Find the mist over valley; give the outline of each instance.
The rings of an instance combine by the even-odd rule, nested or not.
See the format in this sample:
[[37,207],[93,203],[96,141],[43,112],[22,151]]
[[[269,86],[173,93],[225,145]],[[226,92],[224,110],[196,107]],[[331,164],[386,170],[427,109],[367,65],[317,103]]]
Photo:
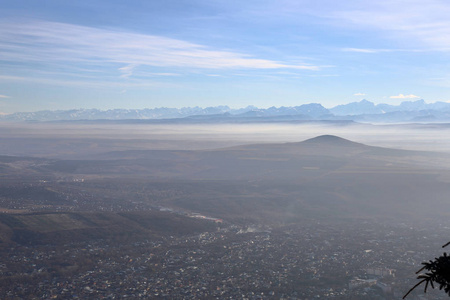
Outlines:
[[[435,250],[445,237],[435,233],[444,231],[449,214],[450,153],[445,136],[448,130],[447,125],[387,125],[310,123],[294,124],[237,124],[189,125],[121,124],[14,123],[2,125],[0,167],[0,229],[1,249],[9,259],[0,279],[3,283],[14,282],[20,288],[15,295],[28,295],[29,284],[42,284],[45,290],[69,277],[75,290],[66,288],[65,297],[75,292],[81,295],[108,295],[108,288],[78,290],[79,282],[86,272],[102,278],[96,271],[111,269],[104,280],[118,284],[111,275],[119,271],[147,278],[144,285],[152,293],[142,294],[142,288],[119,293],[151,298],[186,293],[202,297],[257,293],[275,299],[284,295],[302,298],[320,294],[338,299],[373,297],[397,298],[412,281],[405,280],[421,259]],[[196,280],[189,288],[174,288],[172,275],[191,267],[196,267],[208,283],[193,278],[197,272],[184,273],[185,280]],[[37,270],[21,263],[19,256],[28,257],[31,250],[47,252],[51,249],[53,255],[34,259]],[[126,269],[124,257],[131,257],[137,264],[150,251],[156,260]],[[388,286],[390,290],[365,292],[363,288],[374,279]],[[320,264],[309,265],[314,260],[297,257],[301,253],[315,256],[325,255]],[[184,256],[193,251],[202,253],[201,266]],[[400,258],[411,249],[418,251],[414,263]],[[213,288],[214,283],[232,279],[234,287]],[[59,262],[64,253],[74,253],[65,266]],[[272,273],[263,273],[261,268],[284,275],[274,283]],[[282,272],[278,269],[286,255],[292,259]],[[333,252],[345,266],[326,259]],[[250,275],[251,284],[242,280],[243,271]],[[166,282],[155,285],[154,276],[165,278]],[[90,255],[72,251],[88,247]],[[137,286],[131,278],[122,287]],[[422,245],[422,236],[434,242]],[[173,264],[174,255],[185,258]],[[114,265],[106,263],[116,256]],[[386,256],[387,247],[394,254]],[[222,263],[233,267],[223,269]],[[213,268],[204,269],[205,263]]]

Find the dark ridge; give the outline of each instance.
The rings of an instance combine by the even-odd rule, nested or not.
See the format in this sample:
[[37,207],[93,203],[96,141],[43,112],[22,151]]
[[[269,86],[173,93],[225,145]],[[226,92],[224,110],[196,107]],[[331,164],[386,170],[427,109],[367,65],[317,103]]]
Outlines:
[[169,236],[179,236],[196,234],[207,231],[216,231],[217,225],[213,222],[207,221],[186,216],[152,210],[150,211],[106,212],[38,212],[14,214],[0,214],[0,246],[17,244],[30,246],[43,245],[59,245],[97,240],[110,240],[119,243],[123,243],[145,239],[159,239]]
[[331,135],[322,135],[303,141],[302,144],[313,144],[317,145],[340,146],[366,146],[363,144],[354,142],[337,136]]

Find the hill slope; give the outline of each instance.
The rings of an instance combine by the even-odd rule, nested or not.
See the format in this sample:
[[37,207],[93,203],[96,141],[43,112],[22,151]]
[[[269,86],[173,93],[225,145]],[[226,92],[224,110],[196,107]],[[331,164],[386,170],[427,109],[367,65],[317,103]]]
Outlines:
[[72,213],[68,212],[58,213],[0,214],[0,244],[4,246],[13,242],[24,245],[49,244],[59,244],[84,242],[92,240],[113,238],[118,243],[125,243],[137,238],[150,239],[160,239],[166,236],[177,236],[202,232],[215,229],[214,223],[163,212],[153,211],[145,211],[141,212],[124,212],[120,213],[106,212],[98,212],[94,213],[82,212]]

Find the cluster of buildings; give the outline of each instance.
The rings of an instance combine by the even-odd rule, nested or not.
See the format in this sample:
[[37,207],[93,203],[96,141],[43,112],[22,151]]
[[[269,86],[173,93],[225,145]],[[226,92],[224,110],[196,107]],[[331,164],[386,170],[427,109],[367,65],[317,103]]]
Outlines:
[[[187,236],[168,236],[159,240],[135,241],[131,243],[116,243],[112,240],[55,246],[48,245],[28,247],[18,246],[13,249],[4,249],[0,266],[0,298],[54,299],[123,299],[300,299],[399,299],[416,283],[415,274],[421,262],[434,256],[433,242],[441,240],[439,233],[424,231],[401,225],[391,226],[373,223],[332,225],[316,223],[288,226],[272,229],[258,227],[224,226],[217,231]],[[430,291],[425,294],[420,290],[410,294],[409,299],[447,299],[442,291]]]

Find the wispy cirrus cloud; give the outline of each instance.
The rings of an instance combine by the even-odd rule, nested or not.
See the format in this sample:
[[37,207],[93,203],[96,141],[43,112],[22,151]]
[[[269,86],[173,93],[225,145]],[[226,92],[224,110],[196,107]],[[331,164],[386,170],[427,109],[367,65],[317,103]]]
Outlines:
[[380,49],[360,48],[343,48],[342,51],[347,52],[363,53],[372,54],[383,53],[402,52],[424,52],[427,50],[421,49]]
[[120,77],[125,78],[127,78],[133,75],[133,70],[138,66],[135,64],[131,64],[126,66],[125,66],[118,69],[122,74]]
[[171,73],[165,72],[167,73],[152,73],[152,75],[157,76],[167,76],[171,77],[174,76],[179,76],[182,74],[175,73]]
[[[406,2],[401,0],[380,0],[373,2],[361,2],[349,1],[348,6],[339,8],[327,13],[326,17],[337,20],[340,24],[356,25],[360,28],[365,30],[370,29],[383,31],[385,37],[402,41],[402,45],[416,48],[421,47],[428,50],[435,50],[448,51],[450,48],[450,20],[448,17],[450,14],[450,2],[441,0],[414,0]],[[373,49],[367,49],[372,54],[371,50],[380,51]]]
[[97,88],[145,88],[166,87],[170,88],[176,86],[176,84],[156,82],[145,80],[139,79],[141,80],[125,81],[113,81],[105,79],[89,80],[90,79],[81,80],[77,80],[64,78],[45,77],[23,76],[0,75],[0,81],[7,82],[21,83],[25,84],[30,83],[48,85],[63,86],[74,87]]
[[343,48],[342,51],[347,52],[367,53],[376,53],[385,52],[389,52],[392,50],[380,49],[373,49],[355,48]]
[[367,94],[363,93],[356,93],[352,95],[356,96],[364,96]]
[[5,99],[12,98],[10,96],[0,94],[0,99]]
[[116,69],[126,78],[133,75],[133,70],[138,66],[144,66],[170,68],[222,69],[280,69],[319,70],[319,66],[275,61],[266,59],[256,58],[249,55],[230,51],[219,50],[186,41],[159,36],[109,29],[104,29],[60,23],[37,21],[39,22],[22,23],[4,22],[0,23],[0,56],[2,60],[12,62],[27,62],[45,64],[55,63],[64,64],[72,63],[91,64],[112,64],[125,65]]
[[395,96],[390,96],[391,99],[407,99],[420,98],[420,96],[418,96],[411,94],[408,95],[400,94]]
[[381,49],[361,48],[343,48],[342,51],[347,52],[363,53],[372,54],[381,53],[400,52],[423,52],[426,50],[420,49]]

